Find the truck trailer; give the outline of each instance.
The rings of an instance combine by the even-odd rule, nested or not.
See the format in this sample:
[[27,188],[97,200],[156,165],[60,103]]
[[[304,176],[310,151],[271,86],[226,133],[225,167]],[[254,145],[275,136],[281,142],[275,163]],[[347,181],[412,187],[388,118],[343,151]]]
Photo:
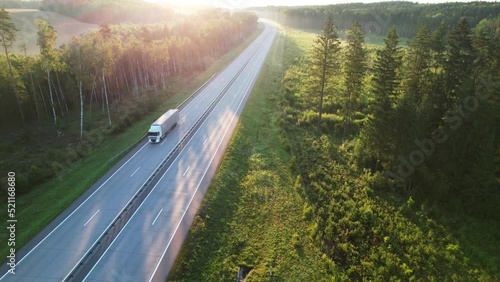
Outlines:
[[170,109],[153,123],[150,128],[148,134],[149,141],[152,143],[159,143],[167,133],[175,127],[179,119],[178,109]]

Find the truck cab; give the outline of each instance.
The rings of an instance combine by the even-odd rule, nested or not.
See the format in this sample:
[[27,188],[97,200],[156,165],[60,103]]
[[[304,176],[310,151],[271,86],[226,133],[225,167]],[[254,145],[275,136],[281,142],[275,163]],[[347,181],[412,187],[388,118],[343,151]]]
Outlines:
[[161,126],[156,125],[152,125],[148,132],[148,137],[151,143],[159,143],[161,140]]
[[170,109],[153,123],[150,128],[148,132],[148,136],[150,143],[160,143],[163,137],[174,127],[175,127],[179,119],[179,113],[178,109]]

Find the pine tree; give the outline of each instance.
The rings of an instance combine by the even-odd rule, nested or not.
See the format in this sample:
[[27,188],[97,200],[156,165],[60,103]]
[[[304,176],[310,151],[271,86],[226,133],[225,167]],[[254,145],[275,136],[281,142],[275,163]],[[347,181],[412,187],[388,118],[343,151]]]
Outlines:
[[16,39],[16,32],[17,30],[15,26],[12,22],[9,13],[2,7],[0,10],[0,37],[2,45],[4,49],[13,87],[14,93],[19,111],[23,125],[25,125],[25,119],[19,95],[19,91],[13,69],[8,50]]
[[473,70],[474,53],[467,21],[465,18],[461,18],[460,20],[450,33],[448,43],[449,46],[448,51],[448,57],[445,66],[446,79],[445,80],[447,90],[449,107],[458,100],[462,96],[471,93],[471,85],[467,82],[471,77],[470,75]]
[[384,40],[385,44],[383,48],[376,51],[377,56],[374,63],[372,84],[373,86],[373,94],[375,98],[373,103],[370,107],[370,115],[367,126],[362,130],[363,141],[368,154],[380,161],[387,167],[392,155],[394,152],[394,141],[395,137],[393,131],[395,119],[394,114],[395,101],[400,80],[398,70],[401,66],[401,54],[398,46],[399,38],[397,34],[395,26],[393,26]]
[[364,34],[358,21],[356,21],[348,31],[347,34],[347,45],[345,65],[344,67],[345,71],[345,77],[346,91],[343,103],[344,116],[343,121],[344,125],[343,138],[346,137],[348,126],[352,121],[352,113],[358,109],[359,100],[363,87],[363,81],[366,69],[366,51],[364,45]]
[[315,85],[314,89],[318,89],[320,98],[318,109],[319,116],[318,123],[318,131],[320,131],[320,127],[323,108],[323,100],[325,93],[326,85],[338,71],[338,66],[340,46],[340,42],[338,38],[337,29],[332,16],[329,16],[326,21],[323,28],[323,34],[318,35],[316,40],[314,41],[314,45],[312,49],[312,61],[311,74]]

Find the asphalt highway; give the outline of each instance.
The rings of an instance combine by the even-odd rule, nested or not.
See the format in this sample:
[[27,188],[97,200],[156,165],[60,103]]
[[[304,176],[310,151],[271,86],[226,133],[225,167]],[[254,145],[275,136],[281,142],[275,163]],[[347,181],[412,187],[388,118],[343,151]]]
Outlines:
[[230,82],[234,80],[220,100],[155,185],[150,193],[86,277],[86,281],[164,281],[179,249],[208,186],[224,153],[240,114],[268,53],[276,32],[274,27],[267,25],[261,35],[180,110],[180,119],[177,125],[160,144],[151,144],[145,141],[141,142],[138,147],[98,182],[92,194],[86,196],[78,206],[71,207],[53,228],[29,244],[30,249],[23,250],[24,254],[18,261],[16,268],[16,274],[2,273],[0,281],[60,281],[65,279],[87,253],[135,194],[209,106]]

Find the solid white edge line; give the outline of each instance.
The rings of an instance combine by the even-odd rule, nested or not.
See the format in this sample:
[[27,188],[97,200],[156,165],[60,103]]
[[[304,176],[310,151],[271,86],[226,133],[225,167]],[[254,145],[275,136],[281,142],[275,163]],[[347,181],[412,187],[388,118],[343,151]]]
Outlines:
[[162,213],[163,209],[161,209],[153,221],[151,225],[154,225],[156,221],[160,215]]
[[[143,147],[142,147],[128,160],[119,168],[103,183],[90,195],[72,212],[62,221],[34,247],[22,258],[17,262],[16,267],[41,244],[54,232],[64,223],[78,210],[97,192],[119,171],[143,149],[148,143],[145,143]],[[0,279],[1,280],[10,272],[6,272]]]
[[93,214],[95,215],[91,215],[93,216],[84,224],[84,228],[97,214],[98,212],[99,214],[100,209],[98,210]]
[[98,242],[101,237],[109,228],[113,223],[120,215],[130,202],[137,194],[140,189],[148,180],[154,172],[155,171],[160,167],[161,163],[167,159],[168,155],[158,164],[158,165],[153,171],[139,187],[132,196],[123,207],[120,211],[113,219],[99,236],[85,253],[78,261],[64,278],[63,281],[66,280],[73,271],[80,263],[90,251],[94,245]]
[[[71,273],[78,265],[87,254],[92,248],[94,245],[99,239],[105,231],[104,232],[100,234],[98,238],[91,246],[86,252],[80,259],[77,263],[65,277],[62,281],[66,280]],[[115,217],[108,226],[105,230],[107,230],[118,216],[121,214],[121,211],[125,210],[126,204],[121,210]],[[180,111],[181,112],[183,112],[187,110],[195,100],[193,100],[188,103],[185,108]],[[101,260],[102,256],[100,257],[98,261],[93,267],[91,270],[91,272],[100,260]],[[139,187],[142,187],[147,181],[152,174],[146,179],[146,181]],[[137,190],[129,201],[136,195],[138,190]],[[135,156],[139,151],[131,157],[127,162]],[[147,143],[139,150],[141,150],[149,143]],[[235,59],[235,60],[241,57],[241,54]],[[4,276],[8,274],[10,272],[8,272],[4,274]],[[127,222],[126,225],[130,221],[131,217]],[[183,122],[187,121],[185,117]],[[184,149],[178,154],[180,155]],[[87,276],[83,279],[85,280],[88,275],[87,273]],[[188,145],[191,140],[191,138],[189,142],[188,140]],[[234,61],[230,64],[232,64],[236,61]],[[122,232],[120,230],[120,232],[117,236]],[[115,236],[115,239],[112,241],[114,242],[116,238]],[[198,96],[195,98],[200,97],[202,96]],[[166,158],[161,161],[163,162]],[[155,170],[160,166],[158,165],[156,169]],[[2,277],[1,277],[0,280],[4,278]],[[162,179],[160,177],[160,179],[158,182]],[[105,181],[107,182],[109,179]],[[88,200],[88,199],[89,198],[85,199]],[[51,234],[53,232],[52,230]],[[156,187],[156,184],[155,187],[153,189]],[[187,144],[186,145],[187,147]],[[168,155],[167,156],[168,158]],[[161,162],[160,163],[161,165]],[[104,183],[103,184],[104,186]],[[89,197],[90,199],[90,196]],[[103,255],[104,257],[104,254]],[[89,273],[90,275],[90,272]]]
[[[106,228],[99,236],[85,253],[78,261],[64,278],[63,281],[66,280],[73,271],[80,263],[83,259],[90,251],[92,248],[104,233],[113,223],[126,207],[127,205],[137,193],[144,184],[146,183],[153,173],[151,173],[146,179],[144,182],[134,194],[127,203],[113,219]],[[168,156],[168,153],[167,155],[158,165],[154,170],[153,172],[155,171]],[[190,102],[187,105],[181,112],[187,109],[188,107],[194,100]],[[148,143],[146,143],[141,149],[145,147]],[[135,153],[131,158],[135,156]],[[8,271],[5,275],[9,273]],[[137,151],[136,154],[138,153]]]
[[[82,281],[85,281],[106,254],[110,248],[117,240],[121,234],[126,228],[140,209],[165,176],[167,173],[172,167],[172,165],[170,165],[165,172],[160,178],[150,192],[142,202],[122,228],[118,234],[115,237],[111,243],[106,249],[102,255],[87,274]],[[186,145],[185,145],[173,161],[172,164],[176,162],[191,142],[192,142],[193,138],[190,138]],[[194,136],[207,121],[209,117],[207,117],[200,126],[195,132],[193,136]]]
[[[34,251],[51,235],[63,224],[77,211],[97,192],[117,173],[145,147],[150,142],[147,142],[135,153],[107,179],[90,195],[63,220],[53,229],[28,252],[16,263],[16,267],[17,266]],[[241,58],[241,55],[245,52],[243,52],[234,60],[228,65],[228,67],[235,63],[237,59]],[[184,112],[191,104],[194,100],[194,99],[188,103],[185,108],[178,113]],[[0,278],[1,281],[10,273],[6,271]],[[197,95],[202,101],[207,97],[202,97],[201,95]],[[70,272],[76,267],[76,264]],[[90,249],[85,253],[87,254]],[[69,274],[64,278],[66,279]],[[101,233],[99,237],[103,234]],[[82,260],[80,259],[78,263]]]
[[135,173],[140,169],[140,165],[130,176],[130,177],[134,177],[132,176],[136,174]]
[[[133,214],[113,240],[109,246],[106,249],[102,256],[98,260],[87,274],[82,281],[85,281],[90,274],[100,262],[107,252],[117,239],[131,220],[156,188],[163,178],[165,176],[172,166],[169,166],[165,172],[152,189]],[[174,159],[172,163],[174,163],[188,146],[194,138],[191,138],[181,151],[178,156]],[[162,256],[153,273],[153,277],[158,268],[159,264],[163,258],[164,255],[173,237],[172,237],[169,242]],[[208,116],[196,131],[194,134],[196,134],[202,126],[208,120]],[[180,221],[174,232],[174,236],[180,224]],[[236,111],[237,112],[242,103],[244,98],[240,103]],[[234,115],[233,118],[229,124],[230,126],[235,116]],[[260,72],[261,65],[258,72],[255,74],[259,74]],[[196,194],[199,185],[195,192]],[[206,174],[207,168],[204,174]],[[225,133],[227,133],[227,128]],[[212,158],[211,162],[213,160],[213,156]],[[184,217],[184,213],[183,215],[182,219]],[[190,205],[192,198],[189,204]],[[267,58],[267,53],[266,56]]]
[[[177,225],[166,247],[155,268],[149,280],[147,281],[152,282],[153,278],[171,243],[173,239],[191,204],[207,172],[210,167],[212,162],[220,147],[227,133],[237,114],[236,115],[244,100],[245,102],[245,95],[238,106],[235,113],[232,118],[228,125],[224,134],[216,149],[214,154],[211,159],[203,175],[202,176],[200,181],[189,202],[187,207],[184,211],[182,216]],[[260,74],[260,68],[264,65],[265,61],[264,61],[256,73],[256,74]],[[266,59],[270,49],[269,49],[265,57]],[[256,75],[254,77],[251,81],[255,79]],[[253,84],[252,82],[248,88]],[[274,43],[274,37],[273,40]]]

